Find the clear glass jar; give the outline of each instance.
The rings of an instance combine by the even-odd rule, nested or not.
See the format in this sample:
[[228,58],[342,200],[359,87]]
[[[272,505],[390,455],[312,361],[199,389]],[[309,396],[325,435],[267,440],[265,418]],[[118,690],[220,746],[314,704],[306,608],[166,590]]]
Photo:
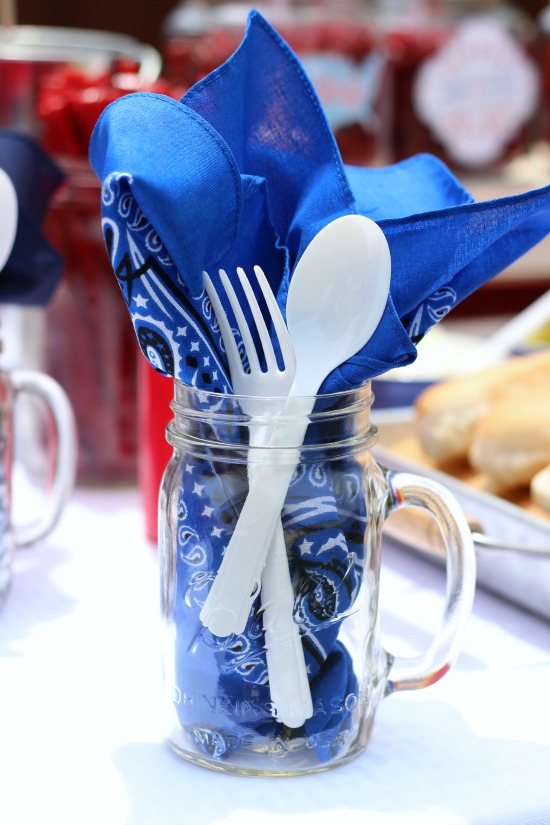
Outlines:
[[[469,530],[456,501],[439,485],[413,475],[389,472],[376,464],[371,451],[377,432],[370,422],[371,390],[368,384],[354,391],[317,397],[310,416],[289,413],[273,423],[282,408],[280,399],[256,399],[253,420],[242,408],[251,409],[250,399],[199,391],[175,381],[174,416],[166,431],[174,451],[164,476],[159,505],[159,530],[165,695],[169,743],[178,755],[204,767],[250,775],[290,775],[325,770],[359,754],[368,742],[378,701],[393,691],[425,687],[443,676],[456,656],[473,597],[475,558]],[[448,587],[443,622],[428,652],[414,659],[401,659],[385,651],[380,641],[378,614],[381,530],[388,515],[405,504],[427,508],[440,526],[447,552]],[[228,590],[230,601],[241,586],[241,571],[251,606],[242,631],[213,633],[204,609],[229,555],[237,564],[236,587]],[[250,499],[254,499],[248,541],[231,546],[237,523],[242,528]],[[261,587],[246,588],[249,560],[260,563]],[[252,424],[257,439],[258,425],[268,429],[264,447],[249,446]],[[273,493],[283,478],[285,486],[282,513]],[[284,536],[283,562],[276,570],[277,544],[277,535]],[[307,424],[307,433],[300,448],[290,435]]]
[[[59,385],[49,376],[37,370],[0,370],[0,608],[11,584],[14,555],[19,549],[35,545],[49,535],[56,525],[73,490],[76,465],[76,434],[73,414],[69,399]],[[30,409],[20,406],[23,399],[30,401],[41,431],[42,444],[30,441],[26,417]],[[20,444],[24,444],[27,454],[23,456],[25,470],[36,465],[36,452],[41,453],[38,463],[45,465],[41,474],[29,474],[29,480],[18,471],[16,482],[14,468],[20,457]]]

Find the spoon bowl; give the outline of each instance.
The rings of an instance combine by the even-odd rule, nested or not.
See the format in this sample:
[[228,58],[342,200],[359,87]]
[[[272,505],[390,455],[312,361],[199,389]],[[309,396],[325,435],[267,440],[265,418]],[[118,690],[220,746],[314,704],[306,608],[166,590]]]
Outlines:
[[298,262],[291,280],[287,299],[286,318],[296,357],[297,372],[291,395],[315,395],[325,378],[337,367],[356,353],[368,342],[379,323],[386,305],[390,288],[391,260],[387,240],[377,224],[362,215],[346,215],[327,224],[313,239]]

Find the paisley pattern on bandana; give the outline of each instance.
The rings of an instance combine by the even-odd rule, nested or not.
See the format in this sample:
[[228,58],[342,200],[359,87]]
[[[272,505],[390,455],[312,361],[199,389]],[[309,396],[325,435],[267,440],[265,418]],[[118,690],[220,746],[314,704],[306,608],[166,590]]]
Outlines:
[[186,383],[216,392],[229,392],[230,388],[224,358],[216,339],[217,326],[205,290],[193,296],[181,277],[156,231],[135,200],[130,187],[132,175],[113,173],[105,179],[102,189],[102,229],[110,260],[127,304],[141,350],[156,370],[163,374],[175,376]]
[[408,325],[405,324],[408,333],[412,341],[416,344],[459,303],[459,299],[456,290],[450,286],[445,286],[435,291],[432,295],[419,305],[414,316]]

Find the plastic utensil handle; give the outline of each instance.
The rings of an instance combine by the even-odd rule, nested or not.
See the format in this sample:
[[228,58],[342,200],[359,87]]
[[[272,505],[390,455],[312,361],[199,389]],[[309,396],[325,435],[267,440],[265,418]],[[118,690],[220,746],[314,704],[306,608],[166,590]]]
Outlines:
[[36,397],[41,401],[53,427],[54,435],[50,456],[52,485],[47,498],[47,506],[40,518],[26,524],[14,525],[14,537],[16,546],[21,547],[34,543],[50,533],[57,523],[66,502],[73,489],[76,469],[76,431],[72,407],[65,392],[55,380],[46,374],[37,371],[15,370],[8,375],[16,397],[24,393]]
[[286,462],[259,464],[255,469],[246,499],[216,576],[200,614],[201,621],[214,634],[222,637],[243,632],[253,603],[261,587],[261,577],[269,549],[295,467],[299,458],[299,450],[285,450]]
[[293,618],[294,602],[294,592],[291,580],[282,525],[278,519],[262,576],[261,594],[262,614],[270,692],[277,720],[291,728],[298,728],[314,713],[303,648],[298,626]]
[[439,526],[446,553],[447,586],[443,618],[438,632],[429,649],[420,656],[407,658],[387,654],[391,665],[387,678],[385,695],[401,690],[411,690],[426,687],[438,681],[449,669],[457,657],[474,598],[476,561],[473,541],[466,518],[454,497],[442,486],[434,481],[407,473],[388,472],[388,480],[394,503],[389,512],[404,506],[418,506],[430,512]]
[[[303,648],[298,625],[294,620],[294,591],[291,579],[282,524],[278,518],[261,577],[261,605],[270,693],[276,717],[279,721],[291,728],[301,727],[306,719],[310,718],[313,713],[313,707]],[[273,435],[274,427],[256,426],[253,419],[249,425],[251,446],[263,447]],[[249,478],[253,477],[257,465],[252,462],[249,466]]]
[[[289,397],[281,414],[273,428],[269,446],[248,451],[253,463],[257,464],[251,476],[249,492],[213,583],[200,614],[201,621],[214,634],[222,637],[243,632],[253,603],[261,586],[261,576],[269,548],[294,470],[299,460],[300,450],[309,422],[307,416],[313,407],[314,399]],[[280,449],[284,445],[294,445],[286,449]]]

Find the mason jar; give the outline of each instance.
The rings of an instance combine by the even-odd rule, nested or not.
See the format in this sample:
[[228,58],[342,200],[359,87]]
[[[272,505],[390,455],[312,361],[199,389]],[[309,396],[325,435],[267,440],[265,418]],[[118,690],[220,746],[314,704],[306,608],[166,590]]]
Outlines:
[[[250,775],[293,775],[325,770],[353,758],[367,746],[379,700],[396,691],[426,687],[444,675],[456,657],[473,598],[475,558],[470,532],[457,502],[441,485],[411,474],[389,471],[377,464],[371,451],[378,434],[370,419],[372,396],[369,383],[350,391],[304,399],[253,399],[201,391],[174,381],[173,419],[167,426],[167,438],[174,451],[165,472],[159,500],[159,543],[163,629],[163,661],[168,741],[177,754],[193,763],[218,770]],[[379,588],[382,528],[387,517],[398,508],[413,505],[429,511],[440,527],[447,555],[447,594],[443,620],[427,652],[411,659],[397,657],[383,649],[379,629]]]

